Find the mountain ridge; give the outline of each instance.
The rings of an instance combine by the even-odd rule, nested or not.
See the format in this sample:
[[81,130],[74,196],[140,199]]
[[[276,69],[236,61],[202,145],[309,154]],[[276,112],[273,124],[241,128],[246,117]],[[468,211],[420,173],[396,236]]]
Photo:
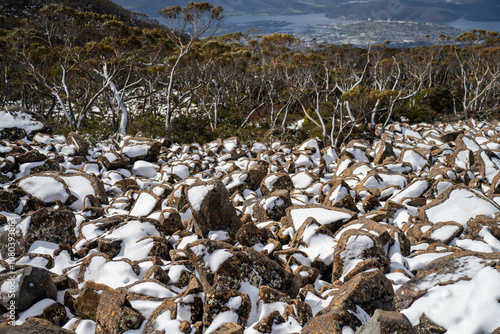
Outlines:
[[[397,0],[337,1],[317,0],[302,1],[298,0],[257,0],[253,1],[233,0],[217,0],[209,2],[213,5],[223,7],[226,15],[279,15],[324,13],[327,17],[337,18],[360,19],[384,19],[429,22],[447,22],[462,18],[474,21],[498,21],[500,17],[500,2],[492,0]],[[144,13],[152,17],[158,17],[158,10],[175,5],[184,6],[189,0],[112,0],[116,3],[130,10]]]

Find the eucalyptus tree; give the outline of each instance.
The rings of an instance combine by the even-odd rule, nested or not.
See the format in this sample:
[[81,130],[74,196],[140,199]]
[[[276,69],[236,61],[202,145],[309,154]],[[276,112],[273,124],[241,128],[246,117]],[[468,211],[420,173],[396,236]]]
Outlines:
[[74,9],[60,5],[49,5],[40,10],[40,16],[23,29],[14,30],[10,35],[11,42],[19,57],[18,62],[38,90],[43,90],[54,97],[58,103],[63,114],[70,126],[79,128],[87,112],[105,89],[81,84],[82,70],[86,61],[95,56],[94,52],[99,40],[103,38],[98,27],[108,17],[92,13],[80,12]]
[[[207,2],[203,2],[199,3],[191,1],[184,7],[174,6],[163,9],[159,11],[160,16],[164,19],[168,35],[172,42],[177,48],[176,52],[167,62],[170,68],[167,86],[165,127],[169,132],[171,123],[172,111],[171,97],[173,92],[174,83],[174,79],[180,63],[183,58],[195,47],[199,47],[208,42],[218,29],[223,19],[223,10],[221,6],[215,7]],[[208,36],[200,40],[207,32]]]
[[457,76],[460,83],[461,97],[462,107],[465,113],[476,113],[487,116],[500,111],[500,58],[499,54],[500,42],[500,38],[496,32],[487,32],[483,30],[474,30],[457,37],[457,41],[462,42],[465,44],[462,48],[455,48],[455,54],[460,71]]

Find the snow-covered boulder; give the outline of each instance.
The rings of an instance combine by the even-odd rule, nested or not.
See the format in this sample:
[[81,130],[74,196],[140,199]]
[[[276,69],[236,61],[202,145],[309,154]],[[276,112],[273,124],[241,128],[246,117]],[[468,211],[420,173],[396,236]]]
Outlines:
[[33,113],[18,111],[10,111],[4,110],[0,112],[0,139],[5,139],[13,141],[26,137],[31,138],[38,132],[45,133],[49,133],[52,131],[44,119],[40,116]]

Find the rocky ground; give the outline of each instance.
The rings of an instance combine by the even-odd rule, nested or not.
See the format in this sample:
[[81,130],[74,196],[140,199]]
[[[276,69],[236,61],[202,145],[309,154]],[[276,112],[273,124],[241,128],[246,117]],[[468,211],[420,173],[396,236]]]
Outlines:
[[28,115],[0,112],[0,315],[0,333],[390,333],[500,333],[500,133],[500,124],[471,120],[450,124],[392,124],[373,142],[354,140],[338,149],[320,146],[314,138],[295,148],[283,143],[242,145],[237,137],[204,144],[174,145],[137,135],[91,149],[81,135],[51,136],[47,126]]

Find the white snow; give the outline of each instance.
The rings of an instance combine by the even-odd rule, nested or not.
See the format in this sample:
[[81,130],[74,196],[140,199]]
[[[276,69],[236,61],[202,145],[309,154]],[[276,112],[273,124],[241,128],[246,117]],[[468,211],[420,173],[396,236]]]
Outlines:
[[146,155],[151,147],[148,145],[134,145],[132,146],[127,146],[122,148],[122,153],[129,157],[134,158],[140,156]]
[[132,216],[139,217],[143,217],[149,215],[157,204],[157,200],[156,199],[152,194],[145,192],[141,192],[129,214]]
[[28,309],[24,311],[19,313],[19,319],[15,321],[15,325],[20,325],[26,321],[29,317],[34,317],[42,314],[45,308],[46,308],[55,303],[57,303],[52,299],[47,298],[39,301],[34,304]]
[[91,262],[85,270],[84,281],[91,280],[97,283],[105,284],[113,288],[122,287],[133,283],[139,279],[138,275],[133,270],[129,264],[123,261],[114,261],[106,262],[105,258],[98,256],[93,257]]
[[174,334],[183,334],[179,329],[180,321],[175,319],[171,319],[171,311],[166,311],[158,316],[154,324],[154,329],[158,331],[162,331],[162,329],[165,333]]
[[428,188],[429,184],[427,180],[418,180],[414,182],[413,182],[408,186],[399,192],[392,196],[389,200],[401,203],[402,199],[405,197],[418,197],[422,195],[426,190]]
[[423,269],[426,266],[431,262],[441,257],[448,255],[453,254],[452,252],[444,252],[440,253],[426,253],[412,257],[410,257],[406,258],[409,270],[412,271]]
[[430,234],[431,239],[436,240],[442,242],[446,241],[449,238],[459,229],[459,227],[454,225],[445,225],[433,231],[432,230],[431,236]]
[[290,210],[290,215],[292,219],[295,230],[298,230],[300,227],[308,217],[313,217],[321,225],[326,225],[340,220],[344,221],[350,219],[352,216],[349,214],[341,211],[337,211],[333,209],[321,208],[298,208]]
[[57,199],[61,200],[64,203],[69,197],[69,195],[65,188],[63,183],[49,176],[31,176],[24,179],[19,182],[19,186],[28,193],[34,196],[42,201],[46,203],[53,203]]
[[20,128],[24,129],[27,134],[40,130],[44,127],[43,124],[33,118],[29,114],[25,113],[12,113],[8,111],[0,111],[0,131],[9,128]]
[[363,261],[364,257],[363,255],[366,250],[374,246],[373,240],[369,237],[365,235],[353,235],[349,237],[346,243],[345,249],[340,253],[340,257],[343,265],[343,272],[340,278],[341,281],[343,281],[345,277],[349,272],[355,268],[357,264]]
[[492,267],[487,267],[482,269],[469,281],[460,281],[454,284],[440,286],[438,285],[430,288],[425,295],[416,300],[410,307],[402,311],[415,326],[423,312],[435,323],[447,329],[447,333],[461,334],[480,333],[490,333],[495,329],[500,326],[500,304],[498,301],[500,298],[500,273]]
[[157,283],[153,282],[142,282],[129,287],[128,290],[129,292],[149,296],[161,298],[172,298],[177,296],[177,294],[167,289],[161,285]]
[[337,243],[333,238],[327,235],[318,233],[316,232],[319,226],[314,223],[306,228],[302,236],[302,241],[307,244],[307,247],[301,246],[300,245],[299,250],[304,251],[308,255],[309,259],[313,259],[318,258],[323,261],[327,265],[331,265],[333,261],[334,250]]
[[220,265],[233,256],[233,254],[229,252],[224,249],[218,249],[213,252],[214,253],[209,254],[208,252],[204,254],[204,258],[203,259],[206,264],[208,264],[208,266],[212,272],[214,272],[218,269]]
[[403,155],[402,160],[404,162],[410,163],[415,171],[422,169],[428,162],[427,160],[414,150],[406,150]]
[[74,210],[78,211],[82,209],[83,205],[83,201],[86,196],[90,194],[91,195],[95,195],[95,191],[90,180],[83,176],[79,175],[71,175],[67,176],[60,176],[64,181],[68,187],[71,193],[77,197],[77,201],[73,202],[70,207]]
[[191,207],[194,211],[198,212],[200,211],[202,202],[205,197],[210,191],[214,189],[215,185],[213,184],[207,184],[209,185],[193,186],[187,190],[187,194],[188,200],[190,203]]
[[293,183],[295,188],[298,189],[304,189],[310,186],[313,182],[313,178],[304,172],[299,172],[291,177]]
[[238,316],[234,311],[230,310],[232,311],[227,311],[219,313],[215,317],[212,321],[209,327],[206,329],[205,334],[209,334],[211,333],[221,326],[226,323],[233,322],[237,323],[238,319]]
[[155,235],[159,236],[160,234],[154,225],[148,222],[141,222],[137,220],[131,220],[125,224],[116,228],[111,231],[104,234],[104,238],[114,240],[121,240],[121,249],[119,253],[115,258],[116,260],[122,258],[127,258],[131,260],[140,260],[147,257],[153,246],[153,239],[147,239],[139,241],[141,239],[148,236]]
[[465,226],[469,219],[481,214],[491,217],[494,217],[496,213],[500,211],[498,206],[491,201],[477,196],[472,190],[464,189],[455,189],[450,194],[449,198],[442,203],[427,209],[425,213],[431,223],[435,223],[449,221],[454,221]]
[[157,175],[157,171],[160,167],[156,164],[142,160],[137,160],[134,164],[132,168],[132,173],[135,175],[144,177],[149,178],[155,178]]

